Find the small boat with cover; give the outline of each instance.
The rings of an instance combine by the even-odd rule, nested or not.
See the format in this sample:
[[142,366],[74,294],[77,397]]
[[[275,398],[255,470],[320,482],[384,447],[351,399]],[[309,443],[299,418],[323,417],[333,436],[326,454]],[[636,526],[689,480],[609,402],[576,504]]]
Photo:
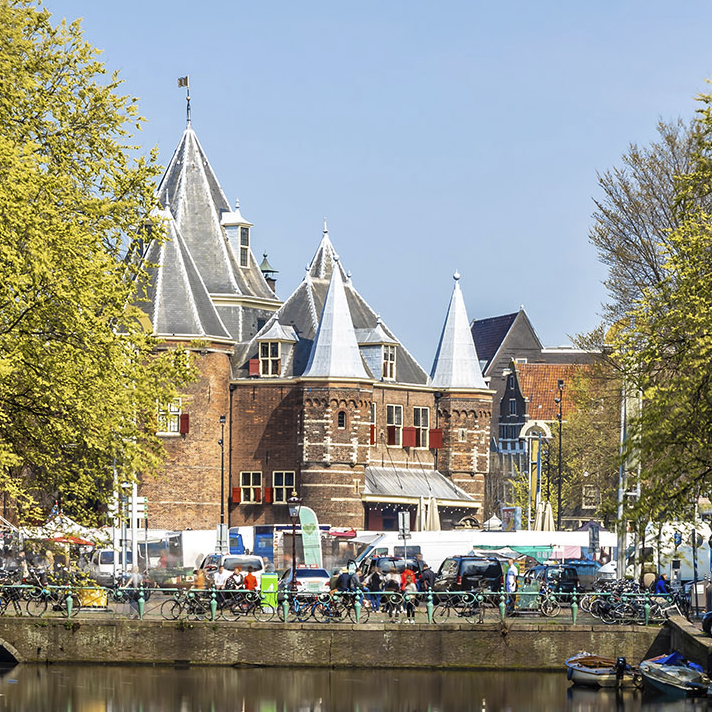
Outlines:
[[643,661],[640,665],[640,671],[646,687],[669,696],[701,696],[710,695],[710,679],[704,672],[701,666],[684,658],[680,653],[676,652],[667,655],[663,655]]
[[567,678],[575,684],[593,687],[613,687],[632,686],[636,684],[637,676],[637,670],[628,664],[625,657],[609,658],[586,652],[581,652],[564,661],[567,668]]

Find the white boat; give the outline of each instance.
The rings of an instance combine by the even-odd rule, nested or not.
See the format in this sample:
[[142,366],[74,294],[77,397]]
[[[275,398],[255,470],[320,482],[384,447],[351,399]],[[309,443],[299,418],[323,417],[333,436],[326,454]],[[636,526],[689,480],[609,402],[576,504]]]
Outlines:
[[670,655],[660,656],[641,662],[640,671],[645,685],[654,690],[670,696],[703,696],[710,693],[710,678],[697,666],[687,661],[678,652]]
[[626,663],[625,658],[609,658],[586,652],[581,652],[564,661],[567,668],[567,678],[575,684],[593,687],[611,687],[634,686],[636,682],[636,670]]

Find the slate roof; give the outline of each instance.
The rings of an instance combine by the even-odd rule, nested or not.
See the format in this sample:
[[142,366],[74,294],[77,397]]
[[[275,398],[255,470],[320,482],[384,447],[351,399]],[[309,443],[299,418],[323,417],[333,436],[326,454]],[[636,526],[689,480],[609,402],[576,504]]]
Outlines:
[[[306,369],[333,273],[335,269],[340,272],[347,304],[354,330],[361,336],[363,330],[375,330],[379,321],[379,316],[355,289],[336,253],[325,226],[322,238],[303,280],[249,344],[237,350],[233,360],[234,371],[240,376],[247,376],[248,360],[257,356],[258,341],[263,338],[275,320],[279,320],[281,325],[293,327],[299,339],[296,345],[285,376],[301,376]],[[427,385],[428,375],[387,326],[381,321],[380,328],[396,345],[397,358],[396,375],[398,383]],[[380,375],[369,372],[375,380],[380,380]]]
[[214,307],[203,280],[170,212],[161,210],[160,216],[166,221],[167,238],[161,243],[155,240],[151,243],[144,259],[148,264],[149,282],[146,296],[148,301],[139,303],[139,307],[148,314],[154,332],[158,337],[205,338],[228,341],[233,340]]
[[227,238],[221,223],[222,214],[231,212],[226,198],[193,129],[187,126],[158,188],[158,197],[164,207],[170,210],[204,280],[209,293],[213,295],[241,295],[276,300],[275,295],[267,284],[254,256],[250,254],[249,267],[241,268]]
[[405,497],[416,498],[423,497],[427,499],[431,497],[438,499],[457,500],[479,506],[475,500],[438,471],[431,470],[365,467],[365,486],[362,494],[386,497]]
[[482,370],[485,371],[501,345],[515,320],[517,316],[518,312],[514,313],[472,321],[471,328],[472,334],[480,360],[485,363]]
[[455,284],[431,372],[430,384],[437,388],[449,389],[456,388],[486,388],[469,324],[467,313],[459,283],[460,274],[454,273]]
[[588,368],[584,365],[572,364],[515,363],[520,390],[523,396],[528,399],[527,410],[529,417],[535,420],[553,421],[557,419],[558,411],[558,405],[555,400],[559,393],[558,380],[563,378],[564,382],[562,405],[562,416],[564,420],[577,409],[573,400],[573,383],[582,370]]
[[366,371],[361,355],[349,309],[340,270],[334,268],[316,334],[312,344],[309,360],[303,375],[305,377],[336,377],[369,379],[370,375]]

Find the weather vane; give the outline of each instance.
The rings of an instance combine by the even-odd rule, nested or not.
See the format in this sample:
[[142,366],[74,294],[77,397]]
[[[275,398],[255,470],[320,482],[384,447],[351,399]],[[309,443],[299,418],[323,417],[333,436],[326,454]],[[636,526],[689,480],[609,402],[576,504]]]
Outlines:
[[185,87],[186,89],[187,113],[187,125],[190,126],[191,122],[190,97],[189,79],[189,75],[178,78],[178,88]]

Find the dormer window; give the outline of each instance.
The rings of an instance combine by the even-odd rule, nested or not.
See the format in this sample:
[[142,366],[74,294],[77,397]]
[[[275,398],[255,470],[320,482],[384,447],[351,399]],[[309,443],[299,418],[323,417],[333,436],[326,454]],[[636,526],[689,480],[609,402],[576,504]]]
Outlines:
[[280,342],[260,342],[260,376],[279,376],[281,371],[281,355]]
[[249,267],[249,255],[250,251],[249,236],[249,227],[241,226],[240,229],[240,266],[245,268]]
[[382,376],[383,380],[395,380],[396,376],[396,347],[391,345],[382,345]]

